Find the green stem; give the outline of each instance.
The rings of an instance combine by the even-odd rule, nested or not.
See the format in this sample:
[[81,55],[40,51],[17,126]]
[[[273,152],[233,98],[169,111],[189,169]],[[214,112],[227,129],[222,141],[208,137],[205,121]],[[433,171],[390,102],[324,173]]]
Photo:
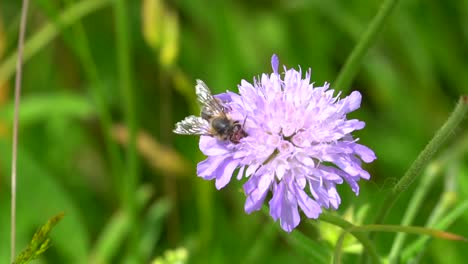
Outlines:
[[12,148],[11,182],[11,206],[10,239],[11,263],[15,259],[16,249],[16,217],[17,205],[16,207],[17,199],[17,159],[19,119],[21,88],[23,59],[24,42],[24,38],[26,30],[27,19],[29,0],[22,0],[21,19],[18,41],[18,56],[16,64],[15,92],[14,99],[14,119],[13,123]]
[[[211,251],[207,249],[212,242],[214,229],[214,218],[215,218],[213,198],[214,196],[213,186],[204,181],[199,180],[195,183],[197,194],[197,207],[198,211],[199,231],[199,241],[200,246],[199,249],[202,254],[210,254]],[[201,157],[196,160],[201,160]]]
[[[458,140],[436,160],[434,161],[427,167],[419,185],[414,194],[405,213],[404,217],[401,223],[402,226],[410,225],[416,216],[419,208],[422,203],[425,196],[429,190],[438,174],[440,174],[443,169],[447,167],[447,163],[458,158],[465,153],[468,148],[468,135],[460,140]],[[406,233],[398,233],[393,244],[388,258],[390,263],[397,262],[406,237]],[[453,194],[452,188],[454,179],[451,178],[447,179],[445,189],[442,197],[444,197],[448,194]],[[433,212],[433,213],[440,217],[440,210],[447,207],[445,206],[441,207],[441,205],[446,205],[445,199],[441,199],[441,201]],[[429,228],[432,224],[425,226]],[[451,198],[454,195],[450,195]]]
[[129,132],[129,136],[127,154],[127,169],[125,177],[122,180],[124,206],[129,216],[129,222],[133,232],[132,232],[129,244],[129,255],[132,261],[138,262],[138,256],[132,256],[137,253],[138,237],[139,234],[137,220],[137,211],[135,198],[135,194],[138,182],[138,163],[136,147],[137,122],[134,103],[134,96],[132,87],[131,66],[131,53],[128,22],[127,20],[128,12],[126,0],[114,0],[114,4],[116,31],[117,59],[118,73],[120,78],[119,81],[121,88],[121,94],[123,101],[125,121],[128,127]]
[[428,228],[424,227],[412,226],[388,225],[366,225],[362,226],[356,226],[349,229],[350,232],[369,232],[373,231],[386,232],[404,232],[410,234],[424,235],[428,235],[434,237],[449,240],[454,240],[459,241],[468,242],[468,239],[464,237],[451,233],[443,231]]
[[[90,83],[95,85],[89,85],[89,89],[96,105],[99,120],[102,126],[107,153],[110,159],[110,163],[111,173],[113,177],[114,190],[118,193],[122,189],[119,187],[120,179],[119,175],[122,173],[121,157],[120,157],[117,143],[112,138],[112,120],[110,111],[108,111],[104,92],[104,85],[101,79],[96,65],[93,59],[87,35],[82,23],[79,20],[74,27],[74,37],[77,47],[78,57],[80,60],[85,74]],[[72,0],[66,0],[67,3],[72,4]]]
[[[450,171],[447,171],[447,177],[446,177],[444,190],[437,203],[426,222],[425,227],[433,227],[439,229],[444,230],[457,218],[451,218],[449,223],[447,225],[441,226],[437,223],[440,219],[444,219],[452,213],[457,211],[456,207],[454,211],[452,209],[456,203],[457,199],[456,188],[456,180],[458,173],[453,171],[454,165],[456,168],[459,162],[460,164],[460,157],[462,154],[457,153],[455,160],[451,160],[449,165]],[[404,251],[400,254],[402,262],[407,262],[408,258],[416,255],[416,259],[420,258],[424,253],[426,248],[425,246],[429,240],[429,237],[422,237],[406,247]],[[455,150],[463,148],[463,154],[468,148],[466,148],[468,141],[468,134],[466,134],[464,140],[461,140],[462,144],[456,144],[457,148]],[[404,254],[413,246],[416,246],[416,250],[408,255]],[[465,210],[461,211],[465,213]],[[455,216],[459,217],[460,215]]]
[[[434,163],[429,166],[420,184],[416,190],[410,201],[406,211],[401,222],[401,226],[406,226],[411,224],[418,212],[421,204],[424,198],[428,192],[430,188],[434,182],[441,168],[440,164]],[[389,256],[389,262],[391,263],[397,258],[405,240],[407,233],[400,233],[395,237]]]
[[335,248],[334,254],[333,261],[334,264],[340,264],[341,262],[342,249],[344,241],[345,238],[348,233],[348,231],[347,230],[343,230],[340,235],[336,243]]
[[[441,229],[445,229],[457,219],[467,212],[468,208],[468,200],[460,204],[452,210],[450,210],[444,218],[440,219],[437,223],[433,225],[435,229],[436,228]],[[424,245],[429,239],[429,237],[421,237],[415,241],[407,247],[405,249],[402,254],[402,258],[404,261],[407,260],[417,252],[421,250]]]
[[[90,263],[111,263],[112,259],[118,252],[119,248],[121,248],[123,242],[131,231],[128,214],[124,211],[120,210],[115,213],[110,219],[99,235],[93,249],[93,251],[90,257]],[[137,190],[135,199],[138,207],[140,209],[144,208],[153,194],[151,187],[143,185]]]
[[[343,233],[341,233],[337,242],[335,251],[334,256],[334,263],[341,263],[341,250],[345,236],[348,232],[352,234],[358,239],[359,232],[371,232],[375,231],[384,232],[403,232],[409,234],[426,235],[437,238],[457,241],[468,242],[468,239],[462,236],[455,234],[443,231],[428,228],[424,227],[412,226],[390,225],[377,225],[352,226],[345,228]],[[374,258],[371,254],[372,259],[372,263],[376,263]]]
[[374,42],[376,38],[378,33],[382,30],[384,23],[392,12],[398,1],[399,0],[385,0],[382,4],[378,12],[371,22],[355,47],[346,61],[333,85],[335,89],[342,90],[346,89],[349,86],[359,69],[359,67],[366,53]]
[[[278,226],[273,223],[270,224],[276,228],[288,243],[300,253],[304,254],[311,263],[323,263],[328,262],[328,247],[319,242],[312,239],[302,233],[298,229],[290,233],[286,233]],[[267,206],[263,204],[262,210],[265,215],[269,215],[269,210]]]
[[271,249],[278,235],[278,228],[274,222],[270,222],[265,224],[263,228],[257,233],[255,240],[248,252],[245,252],[245,257],[241,263],[248,264],[261,262],[262,259],[264,259],[264,256],[268,255],[269,250]]
[[452,135],[454,130],[460,123],[463,119],[468,109],[468,96],[466,95],[461,97],[454,110],[442,127],[437,131],[435,135],[416,159],[411,166],[386,197],[374,223],[379,224],[383,222],[386,216],[400,195],[416,178],[426,166],[436,152],[442,145],[450,135]]
[[[31,57],[39,52],[43,48],[53,39],[57,36],[60,31],[74,23],[85,16],[103,7],[112,0],[86,0],[78,3],[65,10],[57,19],[55,22],[48,23],[24,43],[24,49],[23,60],[25,64]],[[0,64],[0,83],[10,79],[15,71],[15,66],[18,55],[16,51]],[[60,24],[60,27],[56,26]]]
[[365,249],[372,259],[372,263],[381,263],[380,259],[377,253],[373,244],[369,239],[367,235],[359,232],[356,232],[352,229],[357,228],[353,224],[347,221],[336,215],[325,212],[323,212],[320,216],[319,220],[335,225],[340,227],[344,230],[351,233],[355,238],[359,240]]
[[[173,122],[171,112],[172,106],[171,102],[172,94],[169,84],[169,80],[172,74],[171,69],[163,67],[160,73],[160,87],[164,87],[160,93],[160,100],[159,104],[160,108],[160,139],[165,145],[169,147],[173,144],[172,131]],[[165,194],[169,200],[173,201],[174,208],[177,208],[177,191],[175,178],[171,177],[170,172],[162,172],[164,190]],[[168,224],[167,232],[169,242],[174,244],[178,241],[180,224],[178,210],[171,210],[169,217],[171,220]]]
[[[318,241],[312,239],[300,232],[300,231],[296,230],[290,233],[286,233],[278,226],[276,226],[278,230],[283,237],[289,245],[297,251],[297,252],[302,254],[307,259],[309,263],[328,263],[329,259],[328,246],[326,246],[322,243]],[[259,261],[255,262],[259,264]]]

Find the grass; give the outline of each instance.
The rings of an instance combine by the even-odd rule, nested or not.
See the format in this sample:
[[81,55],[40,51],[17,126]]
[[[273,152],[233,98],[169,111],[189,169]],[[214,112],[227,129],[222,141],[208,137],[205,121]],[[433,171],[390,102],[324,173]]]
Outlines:
[[[51,235],[52,245],[40,259],[48,263],[124,262],[149,263],[158,256],[170,260],[172,252],[186,252],[189,263],[329,263],[335,254],[344,263],[356,263],[360,258],[355,252],[347,251],[347,237],[340,252],[335,251],[337,240],[330,240],[314,221],[288,235],[262,213],[244,214],[243,207],[245,199],[240,182],[215,192],[214,184],[196,177],[195,165],[204,158],[198,150],[196,137],[167,136],[174,123],[191,113],[198,114],[192,89],[196,78],[202,79],[217,93],[235,89],[242,78],[251,81],[253,76],[270,71],[269,57],[275,52],[288,67],[312,68],[312,78],[318,86],[327,80],[346,94],[357,89],[363,94],[361,109],[349,117],[366,121],[366,128],[355,134],[363,144],[375,149],[378,159],[365,167],[373,178],[368,182],[360,182],[360,194],[357,198],[345,185],[339,187],[343,202],[335,217],[359,228],[370,227],[379,210],[388,210],[384,223],[423,226],[466,236],[468,190],[466,133],[466,119],[457,114],[459,127],[446,130],[436,147],[422,153],[423,162],[402,176],[433,136],[449,117],[461,95],[467,94],[466,35],[461,21],[467,20],[460,11],[467,7],[463,1],[429,2],[423,6],[407,1],[368,1],[326,3],[322,1],[245,1],[214,4],[209,0],[168,2],[153,0],[134,1],[84,0],[40,0],[32,2],[24,50],[25,61],[18,147],[17,248],[24,248],[43,221],[62,210],[66,215]],[[17,21],[21,10],[18,1],[4,1],[0,5],[0,210],[5,216],[9,210],[10,141],[13,116],[12,78],[15,73],[17,28],[6,21]],[[450,252],[450,263],[463,263],[468,256],[465,243],[403,234],[384,234],[376,229],[356,233],[364,243],[375,248],[374,257],[407,260],[414,259],[422,263],[444,263],[444,252]],[[9,221],[3,217],[0,221],[0,263],[8,263],[9,239]],[[190,161],[175,174],[170,166],[155,166],[146,153]],[[142,12],[141,7],[162,3],[161,13]],[[386,193],[394,193],[391,203],[393,207],[381,205]],[[350,207],[356,212],[365,207],[373,208],[349,219]],[[159,14],[158,19],[142,18],[146,14]],[[113,131],[124,131],[127,138],[123,140]],[[158,39],[158,45],[148,41],[146,35]],[[140,142],[151,142],[141,153]],[[368,233],[377,232],[370,244]],[[438,166],[436,171],[422,171],[429,164],[428,169]],[[342,231],[338,228],[333,235],[338,238]]]

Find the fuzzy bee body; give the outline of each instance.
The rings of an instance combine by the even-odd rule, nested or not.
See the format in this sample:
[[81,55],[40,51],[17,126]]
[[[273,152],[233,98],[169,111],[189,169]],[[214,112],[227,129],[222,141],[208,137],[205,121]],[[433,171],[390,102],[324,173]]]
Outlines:
[[211,119],[211,126],[214,132],[213,135],[222,140],[228,140],[235,144],[239,143],[240,139],[241,139],[247,136],[247,133],[243,129],[240,123],[236,121],[231,120],[226,117],[218,117]]
[[196,90],[197,100],[202,104],[201,116],[197,117],[192,115],[177,123],[174,132],[178,134],[189,135],[206,135],[215,137],[220,140],[228,140],[235,144],[239,143],[242,138],[248,136],[239,121],[232,120],[226,112],[224,107],[218,99],[213,97],[210,90],[203,81],[197,80]]

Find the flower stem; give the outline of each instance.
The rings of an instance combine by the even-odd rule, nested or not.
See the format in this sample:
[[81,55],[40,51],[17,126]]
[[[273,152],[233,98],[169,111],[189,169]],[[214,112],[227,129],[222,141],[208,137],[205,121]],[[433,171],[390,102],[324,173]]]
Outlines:
[[[416,216],[419,209],[424,200],[424,198],[437,177],[447,166],[450,161],[456,160],[468,150],[468,136],[465,136],[462,140],[458,140],[437,159],[431,162],[427,167],[424,172],[420,183],[414,193],[408,206],[401,223],[402,226],[410,225]],[[399,233],[395,238],[388,258],[390,263],[398,262],[397,260],[400,255],[402,250],[407,233]],[[442,195],[443,196],[448,193],[453,194],[453,190],[450,190],[453,184],[449,183],[454,181],[454,179],[447,179],[451,182],[446,183],[446,189]],[[433,213],[440,211],[438,210],[433,210]],[[426,225],[428,228],[430,225]]]
[[[453,209],[449,211],[446,211],[446,215],[441,219],[437,219],[436,223],[430,226],[439,229],[445,229],[457,219],[466,213],[468,209],[468,200],[466,200]],[[405,261],[418,252],[421,252],[421,248],[423,248],[425,243],[431,238],[425,236],[419,238],[411,244],[407,246],[401,255],[403,261]],[[452,202],[443,201],[443,203],[450,203]],[[425,225],[428,226],[429,224]]]
[[368,232],[372,231],[387,232],[402,232],[410,234],[427,235],[438,238],[443,239],[449,240],[458,241],[468,242],[468,239],[462,236],[455,234],[447,232],[429,228],[416,226],[411,226],[389,225],[376,225],[374,224],[372,225],[354,226],[347,231],[354,232]]
[[355,238],[359,240],[365,249],[372,259],[372,263],[381,263],[380,259],[376,251],[374,246],[371,242],[366,234],[357,232],[351,230],[357,227],[353,225],[353,224],[336,215],[326,212],[322,212],[319,218],[319,220],[335,225],[340,227],[344,230],[348,230]]
[[463,95],[460,99],[454,110],[445,123],[436,133],[435,135],[416,159],[404,175],[387,195],[379,212],[374,223],[379,224],[383,222],[386,216],[402,192],[408,188],[409,186],[416,178],[426,166],[436,152],[453,132],[455,128],[459,125],[468,110],[468,95]]
[[[336,248],[334,254],[334,263],[341,263],[341,250],[345,236],[348,232],[352,234],[363,243],[363,246],[366,247],[363,242],[358,236],[362,232],[369,232],[373,231],[386,232],[402,232],[408,234],[426,235],[437,238],[456,241],[468,242],[468,239],[462,236],[455,234],[430,228],[414,226],[388,225],[377,225],[372,225],[354,226],[352,225],[344,229],[340,235],[336,244]],[[372,264],[377,262],[371,254],[372,260]],[[365,238],[371,243],[366,236]]]
[[126,0],[116,0],[114,3],[115,21],[116,27],[117,63],[119,76],[119,81],[121,88],[121,94],[123,101],[125,121],[128,127],[129,132],[129,136],[127,154],[127,169],[122,181],[123,201],[122,201],[129,218],[129,225],[132,231],[130,238],[128,253],[132,263],[134,261],[138,262],[138,257],[132,255],[137,253],[136,247],[138,246],[138,237],[137,210],[135,197],[138,181],[138,163],[136,145],[137,123],[134,101],[134,96],[132,87],[131,68],[131,53],[128,22],[128,10]]
[[341,262],[342,249],[344,241],[345,238],[348,233],[348,232],[345,228],[340,234],[336,243],[333,258],[333,263],[336,264],[340,264]]
[[[421,181],[421,183],[418,187],[411,199],[401,222],[401,225],[404,226],[410,225],[416,216],[423,201],[430,188],[433,184],[438,175],[441,168],[441,164],[437,163],[433,163],[428,166],[428,168]],[[405,240],[407,233],[398,233],[395,238],[391,249],[388,258],[390,263],[393,263],[394,260],[398,258],[401,249]]]
[[369,49],[372,44],[374,43],[378,33],[382,30],[384,23],[391,13],[399,0],[385,0],[382,4],[378,12],[369,25],[357,44],[353,50],[339,73],[337,78],[334,83],[334,88],[340,90],[345,90],[349,86],[359,69],[359,67],[366,53]]
[[10,243],[11,249],[10,257],[12,262],[14,261],[16,253],[16,203],[17,171],[17,158],[18,136],[19,113],[21,89],[22,71],[23,59],[24,37],[26,29],[27,15],[29,0],[23,0],[22,5],[21,20],[19,33],[18,48],[18,54],[16,68],[15,91],[14,113],[13,134],[12,155],[11,178],[11,235],[11,239]]

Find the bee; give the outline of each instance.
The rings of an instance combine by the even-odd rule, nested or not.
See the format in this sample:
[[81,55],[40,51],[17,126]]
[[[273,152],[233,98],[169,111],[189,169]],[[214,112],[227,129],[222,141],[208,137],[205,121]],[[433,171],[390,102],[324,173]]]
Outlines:
[[177,134],[188,135],[204,135],[211,136],[223,141],[228,140],[235,144],[239,144],[240,140],[248,135],[239,121],[236,121],[231,119],[221,101],[213,96],[210,89],[208,87],[203,81],[198,80],[195,88],[197,99],[202,106],[200,117],[192,115],[177,123],[173,132]]

